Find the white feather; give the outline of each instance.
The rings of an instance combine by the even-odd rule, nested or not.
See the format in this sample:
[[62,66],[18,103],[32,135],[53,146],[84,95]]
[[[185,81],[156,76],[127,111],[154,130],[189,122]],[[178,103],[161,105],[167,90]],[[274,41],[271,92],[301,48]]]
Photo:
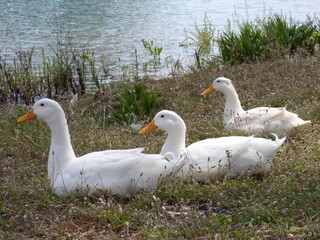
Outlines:
[[213,81],[212,85],[213,89],[224,94],[226,98],[224,113],[224,121],[225,129],[228,130],[236,129],[249,134],[256,134],[275,133],[280,137],[292,135],[303,130],[307,125],[311,123],[310,121],[304,121],[303,119],[299,118],[297,114],[287,111],[285,107],[276,108],[268,107],[259,107],[248,110],[244,110],[241,105],[238,95],[230,79],[222,77],[220,77]]
[[109,150],[89,153],[80,157],[76,157],[72,147],[67,123],[64,112],[58,103],[49,99],[42,99],[35,103],[33,109],[33,113],[39,120],[47,123],[51,131],[51,143],[48,162],[48,176],[54,191],[59,197],[66,194],[77,193],[84,194],[90,192],[95,192],[99,190],[118,195],[125,195],[134,193],[145,189],[154,190],[157,185],[166,183],[172,179],[177,171],[186,163],[182,160],[173,162],[168,160],[163,156],[159,154],[142,154],[143,148],[130,149],[126,150]]
[[155,126],[167,133],[167,138],[160,153],[165,156],[167,154],[178,156],[174,159],[187,159],[187,164],[182,167],[178,173],[180,178],[185,179],[192,177],[198,181],[204,181],[222,175],[229,175],[232,177],[245,174],[262,174],[270,170],[274,156],[286,138],[278,139],[277,135],[274,141],[263,138],[258,138],[251,136],[235,136],[216,138],[212,138],[196,142],[185,148],[185,141],[186,127],[184,122],[180,116],[173,111],[163,110],[156,114],[153,120]]

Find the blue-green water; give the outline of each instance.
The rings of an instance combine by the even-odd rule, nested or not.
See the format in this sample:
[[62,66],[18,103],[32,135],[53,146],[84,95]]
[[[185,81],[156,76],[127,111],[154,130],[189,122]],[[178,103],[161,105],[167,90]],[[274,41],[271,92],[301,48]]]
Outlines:
[[36,56],[41,57],[41,49],[46,49],[46,53],[50,51],[49,43],[54,43],[60,35],[55,33],[60,30],[62,35],[67,33],[73,38],[72,42],[77,47],[81,48],[87,46],[98,56],[104,55],[104,61],[110,64],[111,72],[120,73],[120,66],[133,64],[135,60],[134,49],[137,49],[139,63],[147,61],[150,57],[143,47],[141,39],[153,40],[156,46],[162,46],[163,50],[161,54],[162,62],[180,59],[183,63],[189,60],[191,53],[178,46],[184,39],[186,29],[190,30],[194,29],[195,23],[202,25],[205,14],[216,29],[222,29],[227,23],[227,19],[253,19],[257,16],[262,17],[269,13],[283,13],[291,16],[298,20],[304,21],[307,15],[313,17],[320,14],[320,0],[302,1],[298,0],[210,0],[73,0],[0,0],[0,57],[5,58],[10,58],[16,50],[27,51],[34,47]]

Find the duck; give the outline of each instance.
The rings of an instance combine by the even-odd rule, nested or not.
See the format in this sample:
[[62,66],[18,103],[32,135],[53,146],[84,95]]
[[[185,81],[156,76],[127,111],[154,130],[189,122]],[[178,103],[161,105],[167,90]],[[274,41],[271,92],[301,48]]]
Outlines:
[[[51,186],[55,194],[60,197],[73,194],[82,195],[94,193],[105,193],[113,195],[127,196],[143,190],[149,190],[153,191],[158,185],[167,183],[172,180],[176,173],[185,163],[179,160],[169,161],[165,155],[155,154],[143,154],[144,148],[140,148],[121,150],[109,150],[93,152],[77,157],[73,149],[66,118],[63,110],[59,103],[53,100],[45,98],[36,102],[31,110],[16,121],[20,123],[31,120],[36,119],[47,124],[51,131],[51,142],[48,159],[47,170]],[[168,155],[171,158],[170,152]]]
[[238,95],[232,82],[230,79],[224,77],[220,77],[215,79],[208,89],[202,92],[201,95],[205,95],[215,91],[222,93],[226,99],[224,111],[224,121],[223,119],[224,126],[226,131],[238,130],[246,134],[251,134],[260,135],[274,133],[280,137],[293,135],[304,130],[312,121],[300,119],[297,114],[287,111],[285,107],[280,107],[276,108],[272,107],[259,107],[247,110],[244,110],[241,105]]
[[286,137],[280,139],[274,134],[275,140],[263,138],[259,138],[252,136],[231,136],[216,138],[211,138],[198,141],[186,147],[186,125],[182,118],[175,112],[168,110],[162,110],[156,114],[151,122],[137,133],[144,134],[157,129],[163,130],[168,134],[164,144],[161,149],[160,154],[165,155],[169,152],[174,159],[186,159],[187,163],[178,171],[177,176],[184,180],[191,178],[199,182],[204,182],[209,181],[213,178],[218,177],[226,177],[228,176],[232,178],[245,175],[258,175],[267,173],[270,169],[272,165],[272,161],[278,150],[284,142]]

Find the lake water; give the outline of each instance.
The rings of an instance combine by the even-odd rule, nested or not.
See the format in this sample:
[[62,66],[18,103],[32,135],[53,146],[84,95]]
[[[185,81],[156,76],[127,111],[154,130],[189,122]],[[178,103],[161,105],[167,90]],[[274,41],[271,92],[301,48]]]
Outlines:
[[[270,13],[281,13],[292,16],[297,20],[305,21],[307,15],[311,17],[320,15],[320,0],[303,1],[299,0],[180,0],[0,0],[0,56],[9,58],[18,49],[26,51],[35,48],[35,55],[40,59],[42,49],[46,49],[46,52],[50,52],[49,44],[55,41],[57,35],[53,33],[59,29],[64,33],[70,32],[73,37],[74,45],[80,48],[86,46],[95,52],[96,56],[104,55],[104,61],[110,63],[111,73],[116,75],[121,73],[121,66],[132,65],[135,61],[135,48],[137,52],[139,64],[148,61],[150,57],[144,48],[141,39],[153,40],[155,45],[163,48],[161,55],[162,62],[180,59],[183,63],[190,59],[191,52],[178,46],[185,39],[185,29],[193,30],[196,22],[200,27],[206,15],[211,23],[219,30],[225,27],[228,19],[246,19],[253,20],[258,16],[262,17]],[[167,74],[167,70],[163,70],[163,75]]]

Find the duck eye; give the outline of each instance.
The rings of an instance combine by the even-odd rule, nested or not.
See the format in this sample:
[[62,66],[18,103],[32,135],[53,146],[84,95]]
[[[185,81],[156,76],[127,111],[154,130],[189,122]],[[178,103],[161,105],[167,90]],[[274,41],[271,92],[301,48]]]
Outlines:
[[161,118],[164,118],[164,115],[161,115]]
[[220,80],[218,80],[217,83],[220,83]]
[[41,103],[40,106],[44,106],[44,103]]

